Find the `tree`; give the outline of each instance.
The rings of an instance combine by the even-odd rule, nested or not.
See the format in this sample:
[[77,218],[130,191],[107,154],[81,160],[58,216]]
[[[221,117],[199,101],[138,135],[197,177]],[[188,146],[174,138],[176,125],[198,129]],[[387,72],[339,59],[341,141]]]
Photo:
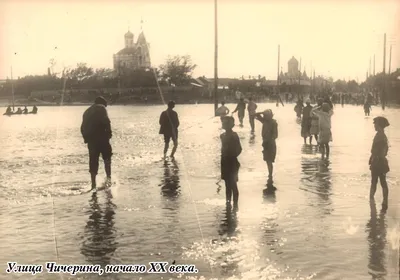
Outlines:
[[352,81],[348,81],[347,86],[348,91],[352,93],[358,92],[359,88],[358,90],[358,83],[354,80],[350,80]]
[[339,79],[340,80],[335,81],[334,84],[335,91],[340,92],[347,92],[347,84],[346,82]]
[[167,81],[171,84],[180,85],[184,85],[189,83],[192,76],[192,71],[198,66],[192,63],[190,55],[182,56],[176,55],[178,56],[171,57],[169,56],[165,64],[159,66],[163,79]]

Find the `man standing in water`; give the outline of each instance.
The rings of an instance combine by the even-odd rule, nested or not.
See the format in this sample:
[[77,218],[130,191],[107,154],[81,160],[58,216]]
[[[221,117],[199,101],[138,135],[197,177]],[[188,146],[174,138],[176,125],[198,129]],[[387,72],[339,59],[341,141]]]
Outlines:
[[251,126],[251,132],[253,133],[255,130],[255,122],[254,124],[255,117],[257,106],[257,105],[250,96],[247,108],[248,110],[250,126]]
[[99,166],[99,157],[101,153],[103,159],[108,183],[111,182],[111,164],[112,148],[109,141],[111,139],[112,135],[110,120],[108,116],[106,108],[107,106],[107,101],[102,97],[97,97],[94,104],[85,111],[83,115],[83,119],[81,127],[81,132],[84,139],[84,143],[88,143],[89,157],[89,171],[91,175],[92,190],[96,188],[96,178]]
[[238,116],[241,128],[242,126],[243,128],[243,121],[245,114],[246,104],[243,97],[241,97],[239,103],[238,102],[236,109],[231,113],[234,114],[236,112],[238,112]]
[[162,112],[160,116],[159,122],[160,126],[159,134],[164,134],[164,140],[165,144],[164,149],[164,157],[165,159],[169,147],[169,143],[172,137],[173,144],[173,148],[170,157],[173,158],[178,146],[178,133],[179,121],[178,114],[172,109],[176,106],[174,101],[168,101],[168,109]]

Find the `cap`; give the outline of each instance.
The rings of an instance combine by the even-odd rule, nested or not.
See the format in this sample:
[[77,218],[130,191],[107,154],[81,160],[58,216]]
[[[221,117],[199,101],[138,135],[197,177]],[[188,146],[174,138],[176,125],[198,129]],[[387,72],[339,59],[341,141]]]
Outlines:
[[378,125],[383,128],[388,127],[390,125],[388,121],[385,117],[379,116],[373,119],[373,121],[374,125],[376,123]]

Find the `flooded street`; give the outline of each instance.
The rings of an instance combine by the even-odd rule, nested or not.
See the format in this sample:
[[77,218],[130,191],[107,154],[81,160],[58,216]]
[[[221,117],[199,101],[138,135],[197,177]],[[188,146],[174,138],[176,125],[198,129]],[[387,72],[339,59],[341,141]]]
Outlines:
[[[400,191],[400,109],[389,108],[384,112],[375,106],[370,117],[365,117],[361,106],[336,106],[332,122],[331,157],[329,161],[322,161],[315,145],[304,145],[292,103],[278,108],[271,104],[258,104],[260,110],[271,108],[278,123],[277,156],[274,168],[275,195],[265,193],[267,178],[267,167],[262,158],[261,124],[256,122],[256,135],[251,137],[247,114],[243,129],[237,126],[233,129],[239,134],[243,151],[239,158],[239,210],[236,214],[225,208],[225,186],[222,180],[220,192],[217,184],[220,174],[220,119],[212,117],[213,105],[177,105],[175,109],[180,116],[179,145],[175,162],[161,160],[164,139],[159,134],[159,116],[165,106],[108,106],[113,132],[112,186],[110,191],[87,192],[90,188],[87,148],[80,134],[82,115],[86,107],[41,107],[38,115],[2,116],[0,120],[0,229],[0,279],[96,279],[101,277],[95,274],[80,274],[74,277],[67,274],[6,274],[7,262],[13,261],[23,264],[44,264],[51,261],[63,264],[147,264],[152,261],[165,261],[180,264],[195,264],[199,272],[195,274],[119,274],[101,275],[105,279],[233,279],[399,279]],[[381,213],[382,191],[379,184],[375,197],[376,205],[369,204],[370,173],[368,163],[374,131],[372,119],[379,114],[387,117],[391,125],[386,130],[390,145],[388,159],[391,170],[388,174],[389,196],[389,209]],[[101,160],[98,180],[103,182],[105,175]],[[228,104],[227,108],[234,109],[235,104]]]

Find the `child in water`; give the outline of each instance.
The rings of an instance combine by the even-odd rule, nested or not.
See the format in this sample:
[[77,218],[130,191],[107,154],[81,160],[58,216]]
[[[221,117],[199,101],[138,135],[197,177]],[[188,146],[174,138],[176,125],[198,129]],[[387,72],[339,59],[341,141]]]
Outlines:
[[225,180],[226,192],[226,203],[230,205],[231,204],[232,194],[233,196],[233,205],[234,209],[238,209],[238,200],[239,194],[237,185],[238,179],[238,175],[240,164],[237,158],[240,154],[242,150],[241,144],[237,133],[232,130],[235,124],[234,118],[230,116],[223,117],[223,129],[226,131],[220,135],[222,145],[221,150],[221,179]]
[[[318,117],[319,123],[319,134],[318,139],[320,146],[322,157],[323,158],[325,158],[325,154],[326,152],[326,157],[328,160],[330,152],[329,142],[332,141],[331,122],[331,118],[333,114],[333,111],[331,107],[328,103],[323,103],[321,107],[316,107],[312,109],[312,113]],[[317,110],[321,108],[323,109],[321,110]]]
[[383,197],[383,206],[387,206],[388,200],[388,186],[386,180],[386,175],[390,170],[386,157],[388,152],[388,141],[387,137],[384,132],[384,129],[390,125],[387,119],[383,117],[377,117],[373,119],[374,127],[377,132],[373,140],[370,159],[369,158],[369,162],[371,173],[371,177],[370,200],[373,200],[376,191],[378,179],[379,178],[382,187]]
[[262,128],[263,148],[263,157],[264,161],[266,161],[268,169],[268,180],[267,187],[273,187],[273,164],[275,160],[277,150],[275,141],[278,137],[278,126],[277,122],[273,118],[273,114],[272,110],[268,109],[263,112],[257,113],[255,118],[263,124]]
[[365,116],[369,116],[370,115],[371,107],[370,103],[368,101],[364,104],[364,108]]

